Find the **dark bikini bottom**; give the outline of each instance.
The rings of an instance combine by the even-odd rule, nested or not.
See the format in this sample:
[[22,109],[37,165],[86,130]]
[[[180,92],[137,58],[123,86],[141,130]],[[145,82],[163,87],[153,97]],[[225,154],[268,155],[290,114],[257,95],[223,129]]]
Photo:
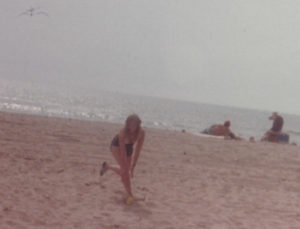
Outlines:
[[[126,154],[129,158],[133,153],[133,143],[128,143],[130,144],[125,144],[126,152]],[[118,147],[120,147],[119,142],[119,137],[117,134],[113,139],[111,143],[111,146]]]

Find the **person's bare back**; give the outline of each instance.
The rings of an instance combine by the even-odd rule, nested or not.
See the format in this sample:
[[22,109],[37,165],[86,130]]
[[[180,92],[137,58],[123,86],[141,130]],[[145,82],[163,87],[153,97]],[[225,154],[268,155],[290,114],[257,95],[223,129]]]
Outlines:
[[210,135],[219,136],[221,136],[228,137],[232,139],[239,139],[241,138],[237,138],[234,134],[229,128],[231,124],[230,121],[226,121],[223,125],[221,124],[213,125],[209,128],[203,131],[205,132],[202,132]]
[[229,135],[230,131],[231,132],[228,126],[226,126],[219,124],[221,125],[216,125],[212,127],[212,134],[216,136],[225,136]]

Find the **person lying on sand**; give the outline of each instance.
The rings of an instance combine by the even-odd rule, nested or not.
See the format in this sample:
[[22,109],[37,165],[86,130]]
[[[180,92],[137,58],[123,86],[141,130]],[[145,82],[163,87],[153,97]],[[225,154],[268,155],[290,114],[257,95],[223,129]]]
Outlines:
[[[110,149],[115,159],[119,166],[115,166],[111,165],[106,162],[103,162],[100,172],[101,177],[108,170],[113,171],[121,177],[121,180],[130,198],[133,198],[130,179],[133,178],[135,166],[136,166],[145,138],[145,132],[141,126],[141,119],[135,114],[128,116],[126,120],[125,125],[116,136],[112,139]],[[133,164],[132,161],[132,156],[133,154]],[[134,146],[136,142],[136,148]]]
[[230,130],[230,125],[231,125],[230,121],[225,121],[225,122],[222,126],[222,124],[213,125],[210,127],[204,130],[202,133],[210,135],[219,136],[225,136],[223,137],[233,139],[237,140],[240,140],[240,138],[236,137],[234,133]]

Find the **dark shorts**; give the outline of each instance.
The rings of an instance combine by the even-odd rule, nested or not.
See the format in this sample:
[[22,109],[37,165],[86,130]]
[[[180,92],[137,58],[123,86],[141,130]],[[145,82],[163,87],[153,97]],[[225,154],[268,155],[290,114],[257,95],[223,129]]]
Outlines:
[[[133,143],[129,143],[131,144],[125,144],[126,154],[129,158],[133,153]],[[116,135],[111,142],[111,148],[112,146],[116,147],[120,147],[119,142],[119,137],[120,136]]]

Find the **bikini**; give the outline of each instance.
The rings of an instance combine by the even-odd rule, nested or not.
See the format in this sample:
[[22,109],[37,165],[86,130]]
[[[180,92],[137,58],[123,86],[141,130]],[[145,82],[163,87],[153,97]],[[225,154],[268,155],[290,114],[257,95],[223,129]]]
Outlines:
[[[126,154],[129,158],[133,153],[133,147],[134,143],[127,143],[128,144],[125,144]],[[116,135],[113,139],[111,143],[111,146],[120,147],[119,140],[119,135]]]

